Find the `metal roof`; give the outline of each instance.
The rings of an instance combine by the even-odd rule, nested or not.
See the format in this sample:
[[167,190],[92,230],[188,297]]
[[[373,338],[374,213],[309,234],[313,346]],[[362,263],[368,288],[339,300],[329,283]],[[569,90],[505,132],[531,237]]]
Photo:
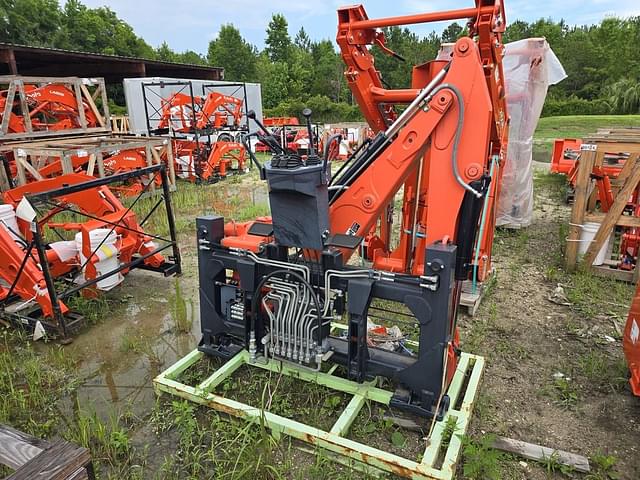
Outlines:
[[55,76],[102,77],[109,83],[118,83],[128,77],[139,77],[156,76],[213,80],[224,80],[224,69],[220,67],[186,64],[113,55],[84,52],[45,47],[35,47],[5,43],[0,43],[0,75]]

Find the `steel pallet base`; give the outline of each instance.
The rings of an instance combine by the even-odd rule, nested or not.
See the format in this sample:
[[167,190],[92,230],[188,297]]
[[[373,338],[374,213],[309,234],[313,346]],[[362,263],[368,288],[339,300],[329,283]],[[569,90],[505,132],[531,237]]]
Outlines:
[[[391,473],[407,478],[449,480],[454,478],[456,467],[462,448],[462,438],[467,430],[478,393],[485,362],[483,357],[463,353],[448,391],[452,406],[441,421],[436,423],[420,463],[346,438],[349,429],[367,400],[388,406],[393,393],[375,386],[376,381],[361,384],[333,375],[338,366],[333,366],[326,374],[276,360],[271,360],[267,363],[249,362],[249,353],[243,350],[194,388],[177,381],[178,377],[203,358],[205,354],[194,350],[154,379],[154,388],[158,394],[165,392],[240,418],[268,427],[276,439],[284,434],[313,446],[325,449],[332,453],[332,458],[355,469]],[[324,386],[353,396],[330,431],[325,431],[244,403],[213,393],[214,389],[230,377],[243,365],[248,365]],[[443,433],[450,418],[455,419],[456,428],[445,451],[443,447]],[[444,458],[440,467],[435,466],[439,458]]]

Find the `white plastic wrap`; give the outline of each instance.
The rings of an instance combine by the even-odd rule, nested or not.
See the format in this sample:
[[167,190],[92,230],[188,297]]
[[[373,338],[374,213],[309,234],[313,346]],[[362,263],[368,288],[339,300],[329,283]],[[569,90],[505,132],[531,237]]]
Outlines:
[[517,228],[531,225],[533,214],[533,171],[532,166],[533,138],[543,107],[549,86],[558,83],[567,77],[564,68],[544,38],[533,38],[506,44],[506,54],[503,61],[509,115],[511,119],[507,155],[497,213],[497,225]]

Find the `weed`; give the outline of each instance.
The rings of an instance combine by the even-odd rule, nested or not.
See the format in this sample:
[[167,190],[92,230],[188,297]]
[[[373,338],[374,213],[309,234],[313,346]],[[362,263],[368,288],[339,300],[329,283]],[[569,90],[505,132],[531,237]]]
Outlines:
[[592,350],[580,357],[579,364],[581,372],[589,381],[592,386],[598,389],[610,389],[616,392],[620,391],[625,387],[627,380],[627,367],[625,362],[620,354],[614,359],[602,351]]
[[193,313],[194,309],[193,300],[190,298],[185,298],[182,293],[180,279],[176,278],[175,281],[175,295],[170,300],[172,317],[175,323],[176,329],[178,333],[189,333],[191,330],[193,322]]
[[539,463],[541,463],[549,474],[556,473],[560,473],[564,475],[568,475],[573,473],[574,469],[572,467],[560,462],[558,452],[554,451],[550,456],[546,456],[541,459]]
[[152,340],[135,331],[129,332],[125,332],[121,338],[120,351],[124,353],[135,353],[146,356],[150,364],[158,366],[162,365],[162,361],[159,357],[152,343]]
[[445,450],[448,448],[450,441],[454,434],[458,429],[457,418],[453,416],[449,416],[446,421],[443,430],[441,440],[442,449]]
[[599,453],[591,456],[591,461],[593,469],[585,478],[585,480],[616,480],[621,478],[615,469],[616,464],[618,463],[618,459],[614,456]]
[[104,295],[99,295],[93,298],[88,298],[81,295],[73,295],[66,300],[67,305],[70,309],[84,317],[89,324],[95,324],[102,320],[108,314],[113,314],[116,307],[116,302]]
[[555,403],[566,409],[572,409],[577,405],[579,397],[575,386],[572,381],[565,377],[555,378],[550,390],[546,392],[555,398]]
[[495,435],[486,435],[477,441],[469,437],[463,437],[463,452],[464,464],[463,471],[466,478],[489,480],[501,480],[501,464],[505,457],[502,453],[492,448],[493,443],[495,440]]
[[589,272],[584,270],[580,270],[566,278],[568,281],[563,283],[568,284],[567,293],[568,300],[576,306],[574,307],[589,318],[608,312],[603,310],[603,305],[614,314],[619,316],[626,317],[629,305],[634,292],[634,286],[626,283],[607,278],[596,276]]

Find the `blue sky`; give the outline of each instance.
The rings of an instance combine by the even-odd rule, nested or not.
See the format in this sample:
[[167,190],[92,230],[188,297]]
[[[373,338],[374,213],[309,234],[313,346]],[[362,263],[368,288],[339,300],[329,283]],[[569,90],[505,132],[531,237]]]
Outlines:
[[[165,41],[176,51],[193,50],[200,53],[206,53],[208,42],[216,37],[221,24],[232,23],[239,28],[246,39],[261,49],[264,45],[264,32],[272,13],[283,13],[289,21],[289,30],[292,38],[302,25],[313,39],[335,38],[336,28],[336,8],[341,5],[358,3],[357,0],[306,0],[229,0],[225,1],[183,0],[82,0],[86,5],[92,7],[107,5],[134,28],[137,34],[155,47]],[[610,15],[623,16],[640,15],[640,0],[537,0],[504,0],[507,8],[507,21],[519,19],[530,21],[543,17],[548,17],[558,20],[563,18],[570,24],[592,24]],[[469,7],[474,5],[474,0],[362,0],[370,18],[401,15]],[[422,36],[433,30],[441,31],[447,24],[433,24],[412,28]]]

